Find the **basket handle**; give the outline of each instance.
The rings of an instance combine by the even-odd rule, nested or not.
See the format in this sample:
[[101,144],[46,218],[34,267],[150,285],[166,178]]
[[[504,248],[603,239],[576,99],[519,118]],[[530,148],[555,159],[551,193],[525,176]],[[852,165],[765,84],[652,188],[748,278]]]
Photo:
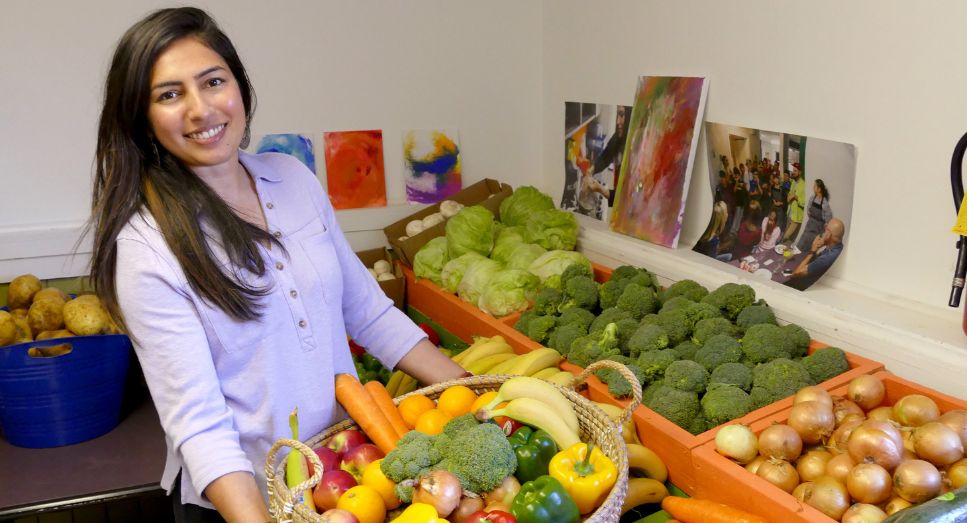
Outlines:
[[[275,483],[275,466],[276,456],[283,447],[291,447],[293,452],[299,451],[306,459],[312,463],[314,474],[291,489],[293,499],[300,499],[302,494],[307,491],[311,493],[311,489],[320,482],[323,471],[323,465],[319,458],[313,450],[302,442],[292,439],[280,439],[273,444],[267,456],[265,468],[268,489],[271,498]],[[287,504],[282,510],[287,513],[291,513],[292,507]]]
[[609,368],[619,372],[624,379],[632,386],[632,397],[629,403],[624,409],[618,424],[622,425],[631,417],[632,413],[641,403],[642,392],[641,385],[636,376],[623,364],[609,360],[600,360],[589,365],[575,378],[573,384],[574,388],[585,382],[592,374],[598,370]]

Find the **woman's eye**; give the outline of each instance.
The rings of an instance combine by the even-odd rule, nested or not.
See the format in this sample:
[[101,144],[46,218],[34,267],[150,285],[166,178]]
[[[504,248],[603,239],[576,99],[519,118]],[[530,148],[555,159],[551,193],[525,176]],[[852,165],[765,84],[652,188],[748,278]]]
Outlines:
[[208,86],[211,87],[216,87],[225,83],[224,79],[218,78],[212,78],[207,81]]
[[174,99],[177,95],[177,93],[173,91],[166,91],[158,96],[157,100],[160,101],[168,101]]

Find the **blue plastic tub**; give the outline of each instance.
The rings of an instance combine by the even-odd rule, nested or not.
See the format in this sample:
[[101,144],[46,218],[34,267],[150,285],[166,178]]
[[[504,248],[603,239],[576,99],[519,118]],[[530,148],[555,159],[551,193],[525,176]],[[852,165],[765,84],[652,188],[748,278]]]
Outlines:
[[[0,425],[5,439],[14,446],[33,448],[57,447],[81,442],[103,435],[118,425],[126,375],[129,365],[131,345],[128,336],[119,334],[61,338],[30,342],[0,348]],[[33,357],[28,349],[58,346],[66,343],[72,351],[55,357]]]

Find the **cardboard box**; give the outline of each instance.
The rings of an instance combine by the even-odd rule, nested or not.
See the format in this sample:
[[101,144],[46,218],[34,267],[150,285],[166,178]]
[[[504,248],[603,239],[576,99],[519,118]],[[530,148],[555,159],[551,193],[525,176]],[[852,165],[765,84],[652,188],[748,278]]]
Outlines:
[[380,260],[385,260],[390,262],[396,277],[391,280],[378,281],[380,287],[383,291],[394,303],[396,307],[405,312],[406,308],[405,278],[402,270],[400,266],[385,248],[377,248],[356,252],[356,254],[366,267],[372,268],[375,263]]
[[[406,264],[412,267],[415,254],[429,241],[434,238],[445,235],[445,222],[436,225],[414,236],[401,241],[400,238],[406,235],[406,226],[410,221],[423,218],[439,211],[439,203],[429,206],[394,223],[384,228],[384,232],[396,255]],[[448,199],[468,206],[480,204],[491,211],[499,221],[499,204],[514,191],[511,186],[492,179],[485,179],[475,183],[455,194]]]
[[[715,451],[714,440],[702,445],[693,452],[698,482],[696,495],[703,498],[726,503],[767,518],[771,521],[833,523],[832,519],[764,480],[748,472],[743,467],[720,455]],[[910,394],[921,394],[934,400],[942,413],[957,409],[967,409],[967,402],[914,383],[884,371],[872,374],[883,381],[887,392],[882,405],[892,405],[903,396]],[[791,406],[791,401],[788,407],[750,425],[751,429],[757,434],[774,423],[787,423]],[[829,390],[833,396],[845,396],[848,388],[848,382]]]

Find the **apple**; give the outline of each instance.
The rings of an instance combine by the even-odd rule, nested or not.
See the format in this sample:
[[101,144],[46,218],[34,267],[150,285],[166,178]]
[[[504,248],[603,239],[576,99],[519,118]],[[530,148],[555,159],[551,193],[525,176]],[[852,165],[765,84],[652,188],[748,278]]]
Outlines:
[[367,465],[376,460],[382,459],[386,455],[377,446],[371,443],[365,443],[352,448],[343,455],[341,465],[341,469],[351,473],[355,478],[359,482]]
[[[323,466],[323,472],[331,470],[336,470],[340,469],[341,459],[340,455],[328,447],[321,447],[313,449]],[[314,467],[311,461],[308,461],[308,473],[310,477],[314,472]]]
[[358,518],[349,511],[342,509],[330,509],[321,514],[321,523],[359,523]]
[[313,489],[312,496],[316,507],[327,510],[336,508],[338,500],[344,492],[357,485],[357,480],[348,472],[343,470],[336,469],[324,471],[319,484]]
[[348,451],[354,447],[363,444],[368,443],[368,439],[361,431],[354,429],[345,429],[328,438],[323,445],[334,451],[342,457]]

